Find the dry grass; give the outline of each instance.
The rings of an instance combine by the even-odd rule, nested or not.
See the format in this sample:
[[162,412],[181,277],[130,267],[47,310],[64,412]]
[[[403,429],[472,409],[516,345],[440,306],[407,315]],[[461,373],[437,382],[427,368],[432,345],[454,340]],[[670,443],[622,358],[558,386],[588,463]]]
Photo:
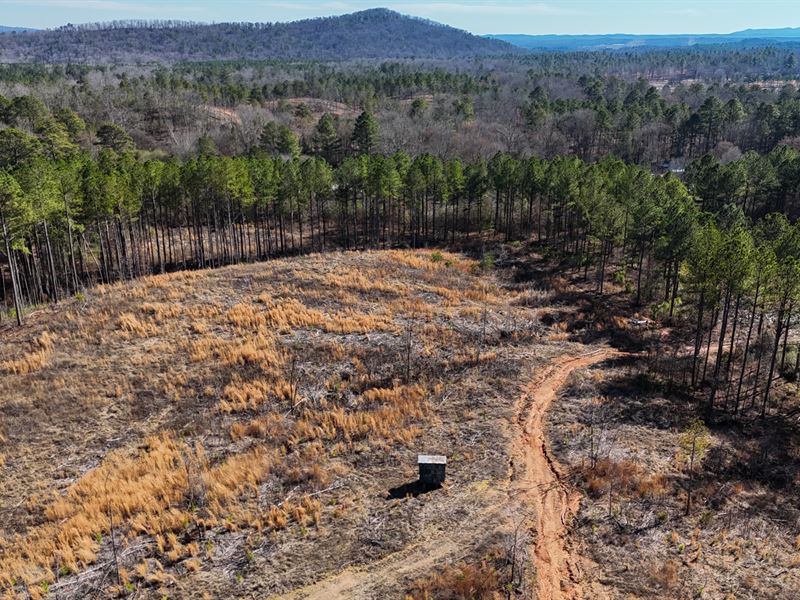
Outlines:
[[142,304],[141,308],[141,312],[146,315],[153,317],[157,323],[162,323],[170,319],[176,318],[180,316],[182,311],[182,306],[178,304],[169,304],[161,302],[147,302]]
[[504,572],[506,567],[502,549],[496,548],[478,563],[462,563],[457,565],[449,566],[442,571],[424,579],[420,579],[415,582],[410,592],[406,596],[406,600],[436,600],[440,599],[455,600],[499,600],[508,597],[505,582],[510,576]]
[[[0,583],[7,586],[19,580],[30,586],[54,578],[54,566],[77,573],[96,559],[102,535],[110,532],[112,521],[128,538],[142,534],[156,537],[158,547],[173,562],[187,554],[194,554],[192,546],[179,544],[176,535],[192,526],[235,528],[252,524],[255,520],[247,505],[238,503],[240,495],[256,490],[269,474],[276,457],[267,449],[260,447],[231,457],[216,465],[211,466],[201,445],[192,448],[166,434],[145,440],[145,448],[133,455],[121,452],[108,455],[101,466],[85,475],[68,489],[65,495],[51,502],[44,510],[45,523],[29,531],[26,537],[11,543],[0,560]],[[319,521],[319,505],[305,499],[301,504],[279,508],[297,522]],[[258,521],[266,525],[270,519],[264,518]]]
[[157,333],[157,329],[154,325],[141,320],[133,314],[129,313],[122,313],[117,320],[117,327],[123,333],[124,337],[128,338],[136,336],[141,337],[148,337]]
[[[703,460],[695,464],[694,482],[690,481],[680,439],[699,409],[682,395],[668,395],[656,386],[643,386],[639,370],[618,366],[573,378],[570,394],[554,407],[552,436],[561,462],[569,465],[582,476],[586,492],[577,526],[591,558],[603,567],[603,577],[619,596],[689,598],[701,595],[716,598],[789,598],[799,584],[795,528],[798,512],[795,502],[796,480],[783,480],[779,487],[768,482],[770,467],[782,477],[794,461],[792,449],[771,464],[764,459],[763,448],[770,447],[772,454],[793,447],[792,436],[785,434],[775,442],[769,429],[729,427],[721,418],[712,430],[713,446]],[[687,515],[687,492],[692,489],[692,505]],[[596,466],[591,467],[591,455],[597,458]]]
[[315,309],[309,308],[296,298],[278,302],[268,301],[266,310],[263,317],[270,327],[277,329],[279,333],[288,333],[297,328],[319,328],[326,332],[343,334],[350,333],[366,333],[374,331],[394,331],[398,328],[388,316],[361,314],[351,309],[347,309],[331,314]]
[[[379,269],[367,276],[361,271],[351,269],[347,270],[315,274],[311,275],[310,279],[318,281],[337,293],[342,290],[346,290],[363,294],[374,292],[389,295],[407,292],[408,288],[407,284],[399,278],[394,277],[398,274],[386,269]],[[304,273],[304,277],[309,277],[309,273]]]
[[254,305],[241,303],[234,306],[225,313],[225,318],[239,329],[246,331],[257,331],[266,325],[266,317],[258,311]]
[[[100,585],[99,579],[76,577],[90,567],[109,564],[111,523],[121,548],[141,548],[124,563],[123,583],[160,588],[216,567],[219,556],[204,536],[265,533],[299,537],[330,519],[352,519],[359,509],[346,492],[328,492],[363,469],[372,486],[388,489],[384,462],[441,425],[434,406],[452,394],[453,378],[474,366],[474,340],[488,304],[500,311],[511,297],[473,274],[475,263],[447,253],[434,260],[430,252],[394,252],[312,257],[212,271],[168,274],[95,289],[80,309],[64,307],[56,325],[29,323],[30,351],[19,359],[0,352],[0,369],[15,378],[0,378],[0,408],[9,407],[3,431],[29,432],[0,440],[0,478],[0,592],[37,597],[50,585]],[[411,383],[404,383],[407,324],[412,323]],[[484,365],[497,353],[487,347],[481,355]]]
[[54,339],[49,332],[45,331],[38,336],[31,345],[32,347],[30,351],[26,353],[20,358],[0,362],[0,372],[15,375],[23,375],[33,373],[43,368],[48,362],[53,355],[54,347]]
[[556,295],[555,291],[551,289],[528,289],[519,294],[513,299],[512,304],[516,306],[522,306],[535,308],[538,307],[549,306],[552,302]]
[[652,565],[650,571],[651,578],[652,582],[656,588],[669,592],[677,589],[679,585],[679,566],[677,561],[669,560],[659,565]]
[[477,261],[465,258],[462,256],[450,253],[434,251],[432,252],[423,252],[400,250],[394,250],[387,253],[391,260],[406,266],[427,271],[438,271],[450,269],[454,269],[466,273],[473,273],[479,265]]
[[615,494],[628,494],[639,489],[642,474],[640,468],[636,463],[627,460],[617,461],[610,459],[601,459],[593,469],[588,470],[586,477],[586,485],[590,492],[597,496],[607,493],[611,490]]
[[25,537],[12,543],[0,560],[0,583],[9,586],[19,579],[29,586],[52,579],[54,565],[60,565],[75,573],[94,561],[99,547],[98,539],[101,534],[109,531],[111,518],[130,520],[131,531],[144,530],[156,534],[168,519],[172,525],[182,523],[183,517],[180,511],[163,513],[168,506],[179,503],[187,486],[186,471],[183,467],[182,448],[170,437],[147,439],[148,449],[134,456],[117,453],[108,455],[101,466],[85,475],[69,489],[65,495],[48,505],[44,512],[46,522],[30,531]]
[[400,441],[407,442],[418,434],[417,428],[407,429],[403,427],[409,419],[418,419],[425,416],[427,391],[418,385],[389,390],[372,390],[361,397],[365,402],[378,405],[370,409],[350,412],[341,407],[330,410],[306,410],[297,422],[289,438],[290,442],[295,445],[306,441],[323,440],[329,441],[342,440],[348,443],[371,436],[391,441]]
[[264,371],[269,372],[283,364],[285,357],[278,351],[276,343],[273,337],[263,334],[259,334],[245,339],[228,340],[212,336],[202,338],[189,344],[188,349],[191,360],[196,363],[202,363],[212,361],[219,361],[225,366],[259,365]]
[[271,387],[263,381],[249,382],[234,381],[225,387],[223,391],[224,399],[220,402],[219,409],[224,412],[239,412],[249,410],[257,410],[267,399]]

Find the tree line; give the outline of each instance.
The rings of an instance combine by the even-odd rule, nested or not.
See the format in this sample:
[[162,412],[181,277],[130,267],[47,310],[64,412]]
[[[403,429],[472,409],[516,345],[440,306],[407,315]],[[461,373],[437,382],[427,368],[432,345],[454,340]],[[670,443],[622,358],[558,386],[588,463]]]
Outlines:
[[[800,235],[794,221],[800,213],[800,151],[786,147],[724,163],[709,154],[689,165],[684,182],[615,158],[590,163],[573,156],[548,160],[499,152],[488,160],[445,159],[431,154],[379,153],[379,124],[371,113],[363,111],[344,140],[333,116],[325,113],[303,143],[289,127],[270,121],[262,128],[257,147],[242,156],[220,156],[210,138],[203,139],[192,157],[158,157],[139,151],[122,127],[107,122],[92,131],[74,111],[49,112],[40,101],[21,95],[3,105],[3,119],[15,126],[0,130],[0,225],[2,231],[0,300],[20,323],[26,308],[79,294],[85,287],[178,269],[209,267],[325,249],[461,244],[479,236],[505,240],[534,239],[605,292],[609,284],[625,289],[633,302],[658,317],[692,323],[692,352],[675,360],[665,376],[672,382],[709,389],[709,406],[739,413],[744,397],[766,414],[775,377],[797,377],[800,355],[789,334],[796,311]],[[673,369],[683,359],[683,372]]]
[[54,301],[77,293],[87,286],[182,268],[200,268],[336,247],[349,248],[453,244],[491,231],[508,241],[532,236],[599,267],[598,284],[602,290],[606,262],[617,248],[618,227],[633,228],[612,211],[629,193],[641,197],[645,189],[680,203],[687,212],[694,203],[681,182],[614,159],[590,165],[576,158],[524,159],[500,153],[488,161],[445,160],[428,154],[413,157],[401,152],[390,155],[370,153],[376,131],[366,115],[352,137],[358,154],[345,157],[336,167],[321,156],[271,155],[261,150],[249,156],[225,157],[209,152],[189,159],[140,159],[133,151],[105,146],[94,156],[84,151],[55,160],[42,154],[26,157],[2,171],[0,207],[3,228],[5,272],[2,300],[14,302],[19,319],[24,305]]

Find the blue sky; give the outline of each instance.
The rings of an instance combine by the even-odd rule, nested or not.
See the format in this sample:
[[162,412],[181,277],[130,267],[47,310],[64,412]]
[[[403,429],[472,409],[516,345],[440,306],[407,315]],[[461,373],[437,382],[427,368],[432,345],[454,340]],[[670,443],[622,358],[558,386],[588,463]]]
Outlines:
[[380,6],[442,22],[477,33],[722,33],[748,28],[800,27],[800,0],[506,0],[502,1],[476,0],[377,0],[373,2],[358,0],[311,0],[305,1],[273,0],[0,0],[0,24],[46,28],[63,24],[130,19],[174,19],[209,22],[232,21],[283,21],[340,14]]

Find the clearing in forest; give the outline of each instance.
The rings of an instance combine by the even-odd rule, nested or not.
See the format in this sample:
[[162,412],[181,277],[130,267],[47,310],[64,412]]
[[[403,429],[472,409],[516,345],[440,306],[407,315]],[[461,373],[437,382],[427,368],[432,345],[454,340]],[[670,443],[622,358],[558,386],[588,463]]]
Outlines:
[[[291,599],[412,597],[579,599],[649,597],[789,598],[798,585],[797,511],[791,492],[796,471],[791,430],[777,438],[765,422],[741,429],[697,424],[697,402],[672,390],[647,369],[646,334],[626,328],[625,301],[583,293],[578,284],[530,270],[533,259],[525,249],[496,259],[496,272],[464,256],[435,251],[333,253],[151,277],[89,290],[85,296],[33,313],[24,326],[0,332],[0,597],[274,598]],[[448,479],[443,488],[414,496],[417,453],[446,454]]]
[[[472,566],[499,589],[508,582],[520,589],[531,573],[524,550],[527,523],[514,546],[514,570],[507,565],[507,539],[519,513],[508,501],[508,457],[514,400],[531,368],[574,345],[541,324],[533,304],[540,293],[527,286],[507,286],[471,259],[440,252],[392,251],[317,255],[207,271],[181,272],[93,289],[83,298],[35,313],[23,328],[5,330],[0,357],[0,456],[0,588],[7,593],[78,598],[97,593],[137,593],[145,597],[195,597],[199,589],[214,597],[243,597],[281,594],[386,561],[394,566],[391,576],[366,580],[355,595],[423,594],[434,571]],[[446,487],[417,497],[402,497],[403,486],[416,480],[416,453],[444,453],[449,459]]]

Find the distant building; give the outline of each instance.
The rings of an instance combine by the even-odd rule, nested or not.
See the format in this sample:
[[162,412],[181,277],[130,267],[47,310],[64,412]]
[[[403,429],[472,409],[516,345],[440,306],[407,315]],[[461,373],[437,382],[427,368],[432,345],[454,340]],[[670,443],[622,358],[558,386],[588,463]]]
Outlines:
[[687,161],[685,157],[677,157],[670,160],[664,161],[653,166],[655,171],[661,174],[665,174],[669,173],[679,177],[684,176]]

